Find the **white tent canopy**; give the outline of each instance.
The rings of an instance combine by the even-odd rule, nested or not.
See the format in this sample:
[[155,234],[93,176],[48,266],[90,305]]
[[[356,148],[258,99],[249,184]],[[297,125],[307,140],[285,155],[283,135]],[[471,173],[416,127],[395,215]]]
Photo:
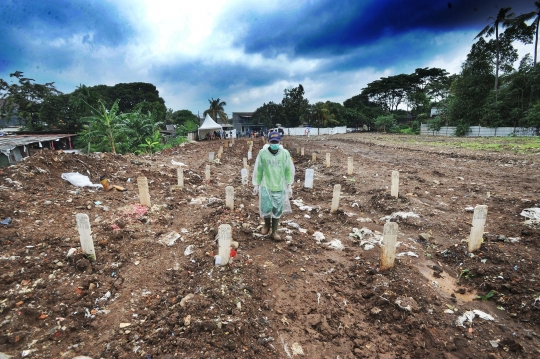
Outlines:
[[222,126],[218,124],[207,114],[203,123],[200,127],[199,126],[198,133],[199,139],[203,139],[206,135],[207,133],[211,133],[215,131],[222,131]]

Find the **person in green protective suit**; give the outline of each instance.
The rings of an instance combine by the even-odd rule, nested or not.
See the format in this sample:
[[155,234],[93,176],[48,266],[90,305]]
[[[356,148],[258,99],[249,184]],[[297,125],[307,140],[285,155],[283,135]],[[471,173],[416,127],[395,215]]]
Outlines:
[[277,231],[281,216],[292,212],[291,205],[289,200],[292,196],[292,184],[294,180],[295,169],[289,152],[280,144],[281,136],[279,132],[275,131],[268,134],[268,138],[269,144],[266,144],[258,154],[256,160],[253,173],[252,182],[254,186],[253,195],[259,195],[259,205],[260,215],[264,220],[265,223],[261,233],[266,236],[272,228],[272,238],[277,241],[282,240]]

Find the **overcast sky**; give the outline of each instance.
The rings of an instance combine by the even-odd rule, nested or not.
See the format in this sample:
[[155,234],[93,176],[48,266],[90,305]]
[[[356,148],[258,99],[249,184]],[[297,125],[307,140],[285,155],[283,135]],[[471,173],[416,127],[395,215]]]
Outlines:
[[[156,85],[168,108],[190,110],[196,114],[208,108],[208,98],[219,98],[227,103],[226,112],[253,111],[264,103],[281,101],[284,89],[302,84],[310,103],[329,100],[341,103],[360,92],[366,84],[381,77],[411,72],[420,67],[440,67],[451,73],[458,72],[479,31],[488,24],[488,17],[495,17],[501,7],[510,7],[517,14],[534,10],[534,0],[461,0],[457,1],[425,0],[417,1],[393,0],[81,0],[0,0],[0,78],[9,81],[9,74],[19,69],[39,83],[54,82],[60,91],[70,94],[80,83],[88,86],[135,82],[147,82]],[[533,44],[520,47],[520,54],[533,51]]]

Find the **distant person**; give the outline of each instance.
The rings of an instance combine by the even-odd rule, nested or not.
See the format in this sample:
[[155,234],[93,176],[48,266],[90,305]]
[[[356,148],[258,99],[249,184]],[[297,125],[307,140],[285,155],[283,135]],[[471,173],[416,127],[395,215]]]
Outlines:
[[282,239],[277,232],[280,218],[284,214],[292,213],[291,205],[289,200],[292,196],[292,184],[294,181],[295,168],[290,153],[280,144],[281,136],[277,131],[268,133],[269,144],[265,144],[257,156],[254,168],[252,180],[254,186],[253,195],[259,195],[259,207],[260,215],[264,220],[265,224],[261,232],[264,236],[272,230],[272,238],[277,241]]

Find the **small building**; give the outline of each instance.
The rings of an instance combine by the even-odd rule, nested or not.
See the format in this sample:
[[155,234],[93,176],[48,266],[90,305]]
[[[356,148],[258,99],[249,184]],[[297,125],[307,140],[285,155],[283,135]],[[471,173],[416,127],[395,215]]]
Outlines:
[[45,135],[8,135],[0,137],[0,167],[7,167],[18,162],[31,154],[31,149],[41,149],[46,148],[54,150],[63,149],[72,149],[71,137],[75,136],[72,134],[49,134]]

